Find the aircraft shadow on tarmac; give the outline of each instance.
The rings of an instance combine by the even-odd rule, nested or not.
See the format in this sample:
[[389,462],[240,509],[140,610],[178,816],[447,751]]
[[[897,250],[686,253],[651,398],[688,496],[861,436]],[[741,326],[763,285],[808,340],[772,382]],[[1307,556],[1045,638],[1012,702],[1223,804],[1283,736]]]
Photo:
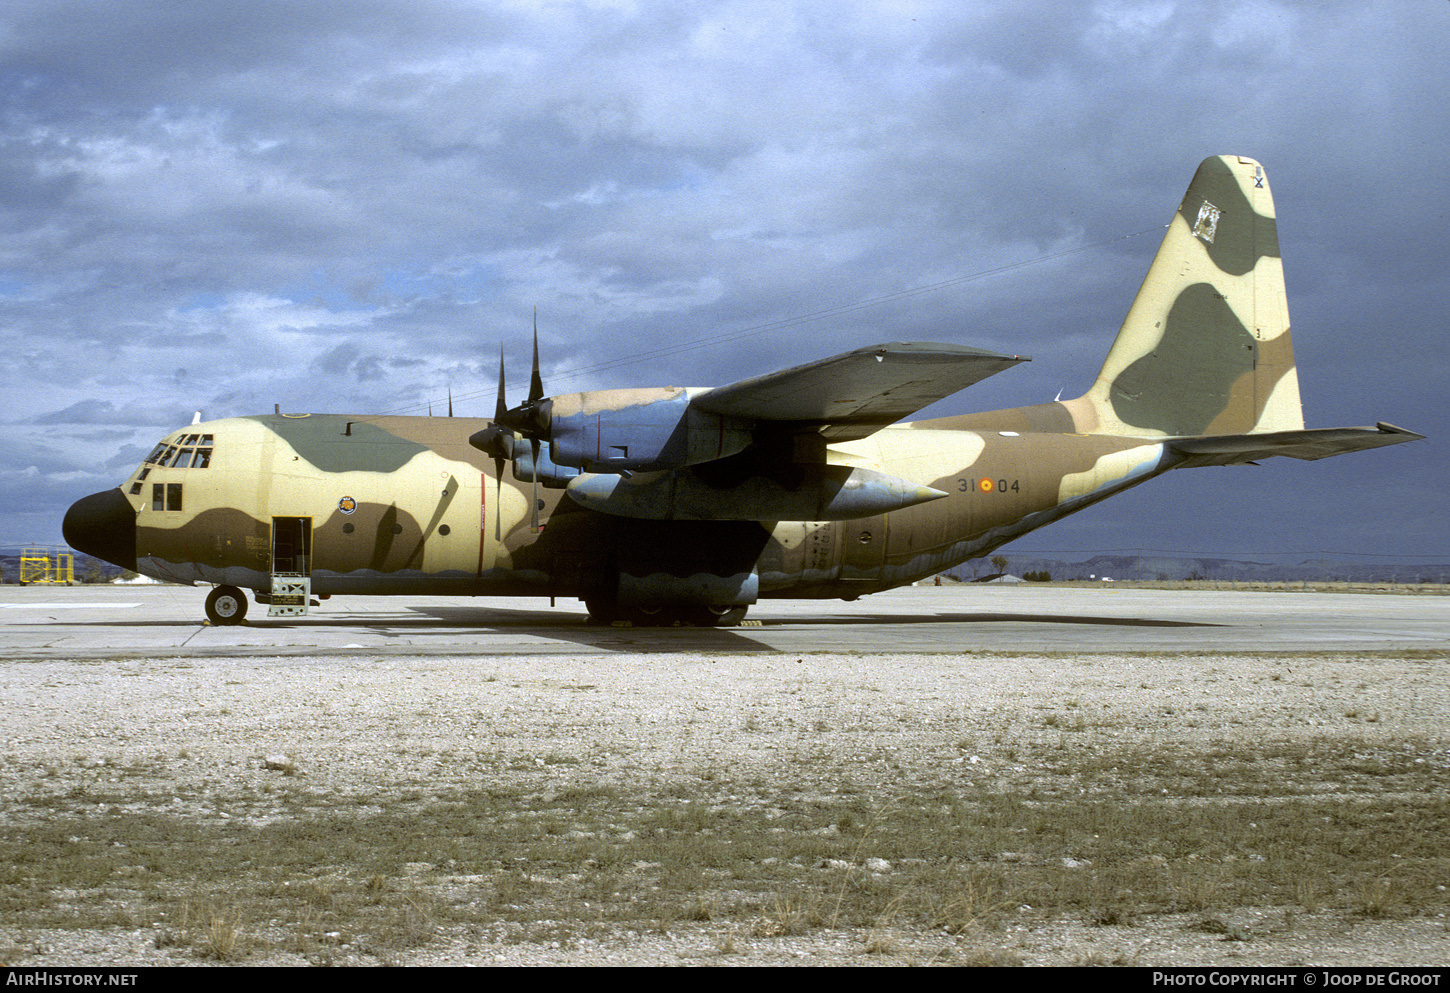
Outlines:
[[[211,629],[224,639],[228,631],[264,631],[350,630],[369,637],[383,639],[383,648],[390,640],[407,638],[414,647],[426,647],[430,634],[440,639],[458,634],[459,629],[476,629],[480,634],[527,635],[588,646],[642,652],[676,652],[688,649],[774,652],[779,648],[756,641],[745,633],[759,628],[646,628],[594,626],[588,623],[584,614],[561,615],[557,612],[431,607],[406,609],[397,613],[357,613],[340,616],[310,616],[302,620],[257,618],[235,628],[219,627]],[[358,650],[362,646],[304,645],[278,646],[240,641],[230,646],[210,645],[209,651],[232,649],[238,652],[275,652],[284,647],[286,655],[302,651],[311,654]],[[171,626],[167,621],[68,621],[66,626],[95,629],[154,629]],[[178,626],[203,630],[207,627],[189,621]],[[457,643],[457,649],[466,654],[469,646]],[[450,647],[440,640],[432,650]],[[182,644],[192,643],[193,633]]]
[[[584,613],[562,613],[556,610],[524,610],[463,605],[455,606],[404,606],[396,612],[348,612],[335,615],[315,614],[299,620],[258,618],[247,621],[241,630],[323,630],[352,629],[385,642],[406,637],[416,647],[423,647],[431,634],[441,639],[463,628],[502,634],[518,634],[593,647],[646,653],[709,650],[732,652],[773,652],[781,649],[751,636],[762,627],[725,628],[596,626],[588,623]],[[922,613],[825,613],[765,619],[765,630],[823,626],[874,626],[938,624],[987,625],[993,624],[1080,625],[1160,628],[1232,626],[1208,622],[1129,617],[992,612]],[[80,621],[81,627],[137,628],[158,626],[156,621],[109,621]],[[337,652],[338,646],[311,646],[307,651]],[[235,649],[260,650],[266,646],[237,644]],[[440,641],[435,650],[447,647]]]
[[[495,629],[571,630],[581,628],[604,635],[628,632],[657,635],[675,633],[740,635],[762,624],[738,628],[595,626],[588,623],[586,614],[562,614],[558,612],[496,608],[428,606],[404,608],[397,613],[351,613],[330,616],[315,614],[301,620],[257,618],[244,622],[246,628],[278,629],[343,628],[441,630],[468,627]],[[1131,617],[991,612],[934,613],[912,614],[851,613],[771,618],[761,623],[771,628],[828,625],[904,625],[954,623],[971,624],[1012,623],[1176,628],[1181,627],[1230,627],[1223,623]],[[106,628],[145,628],[158,626],[158,620],[115,620],[67,621],[67,626]]]
[[[1100,616],[973,612],[967,613],[879,614],[859,613],[779,618],[763,621],[770,628],[827,625],[908,625],[938,623],[1016,623],[1094,625],[1140,627],[1221,627],[1225,625],[1210,622]],[[469,607],[415,607],[409,609],[419,614],[431,616],[457,627],[482,626],[496,629],[538,627],[573,629],[583,621],[583,614],[562,618],[555,612],[530,611]],[[621,633],[629,630],[642,634],[689,633],[693,634],[740,635],[750,631],[750,627],[733,629],[680,627],[668,628],[629,628],[591,627],[592,631]]]
[[633,652],[675,652],[685,648],[701,648],[725,651],[776,651],[776,647],[754,640],[747,633],[759,628],[726,628],[605,626],[590,624],[585,614],[561,614],[555,611],[508,610],[495,608],[430,606],[409,608],[422,617],[409,628],[414,633],[441,620],[451,629],[466,627],[486,628],[494,631],[523,633],[595,647],[627,647]]
[[[584,615],[548,611],[471,607],[426,606],[406,608],[415,616],[366,619],[369,615],[354,615],[349,618],[311,618],[301,623],[277,622],[275,626],[301,627],[318,625],[367,628],[372,634],[387,637],[417,637],[435,629],[439,635],[465,628],[532,635],[594,647],[614,647],[643,652],[672,652],[687,649],[730,651],[775,651],[779,648],[751,636],[759,627],[726,628],[597,626],[588,623]],[[1222,627],[1227,625],[1205,622],[1126,617],[978,612],[901,614],[853,613],[766,619],[763,625],[764,630],[824,626],[971,624],[1091,625],[1158,628],[1199,627]],[[274,626],[263,619],[258,625]]]

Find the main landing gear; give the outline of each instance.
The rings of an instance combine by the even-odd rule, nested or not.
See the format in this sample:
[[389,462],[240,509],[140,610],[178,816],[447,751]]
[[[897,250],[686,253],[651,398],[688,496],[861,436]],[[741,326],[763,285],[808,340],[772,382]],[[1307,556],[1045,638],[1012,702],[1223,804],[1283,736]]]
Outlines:
[[205,605],[206,614],[212,624],[219,626],[240,624],[244,621],[248,607],[248,601],[244,592],[236,587],[223,585],[214,588],[207,598]]
[[622,606],[612,601],[588,599],[585,603],[590,623],[600,625],[627,623],[637,627],[668,627],[679,626],[702,627],[737,627],[745,617],[748,607],[740,605],[676,606],[672,607],[658,606]]

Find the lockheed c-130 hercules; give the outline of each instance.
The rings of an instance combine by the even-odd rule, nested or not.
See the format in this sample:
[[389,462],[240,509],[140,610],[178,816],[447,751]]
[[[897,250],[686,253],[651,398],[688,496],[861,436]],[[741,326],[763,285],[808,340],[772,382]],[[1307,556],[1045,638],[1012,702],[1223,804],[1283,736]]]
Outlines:
[[505,403],[502,362],[496,415],[485,419],[275,413],[196,423],[168,435],[122,486],[81,499],[66,514],[63,533],[74,548],[162,581],[215,584],[205,608],[213,624],[240,623],[247,610],[246,589],[274,615],[306,613],[312,594],[408,594],[579,597],[595,622],[734,624],[762,598],[857,598],[933,575],[1171,469],[1242,464],[1277,455],[1309,460],[1422,438],[1395,426],[1304,430],[1274,210],[1263,168],[1252,159],[1222,155],[1201,164],[1094,384],[1078,399],[897,425],[902,417],[1027,359],[949,344],[885,343],[718,388],[646,388],[544,396],[536,330],[529,397],[511,410]]

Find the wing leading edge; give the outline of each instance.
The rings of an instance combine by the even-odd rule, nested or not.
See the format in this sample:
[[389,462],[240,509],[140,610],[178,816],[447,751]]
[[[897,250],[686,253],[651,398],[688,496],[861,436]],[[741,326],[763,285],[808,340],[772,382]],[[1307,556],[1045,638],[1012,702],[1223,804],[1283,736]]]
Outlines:
[[693,397],[692,405],[717,415],[759,421],[790,422],[798,427],[815,427],[829,442],[864,438],[885,426],[1029,358],[955,345],[916,342],[879,344],[721,387]]

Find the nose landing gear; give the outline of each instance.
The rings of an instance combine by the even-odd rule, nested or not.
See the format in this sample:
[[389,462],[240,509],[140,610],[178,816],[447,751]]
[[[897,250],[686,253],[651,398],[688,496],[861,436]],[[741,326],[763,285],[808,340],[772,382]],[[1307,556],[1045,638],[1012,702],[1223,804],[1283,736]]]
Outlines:
[[223,585],[214,588],[207,598],[205,608],[208,619],[213,625],[221,626],[242,624],[246,616],[249,603],[244,592],[236,587]]

